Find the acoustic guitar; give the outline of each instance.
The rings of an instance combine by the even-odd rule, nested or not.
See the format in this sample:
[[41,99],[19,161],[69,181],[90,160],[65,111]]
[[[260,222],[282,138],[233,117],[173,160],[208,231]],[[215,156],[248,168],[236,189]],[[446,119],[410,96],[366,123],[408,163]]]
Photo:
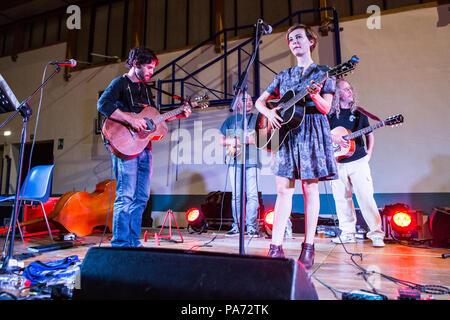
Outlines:
[[[283,120],[281,122],[281,128],[273,128],[269,120],[261,113],[259,113],[256,122],[256,144],[257,148],[266,150],[272,152],[277,152],[291,130],[299,127],[303,121],[305,112],[305,107],[297,104],[308,94],[307,87],[310,84],[306,84],[297,92],[291,90],[287,91],[279,100],[270,100],[265,105],[270,109],[281,107],[278,113]],[[314,77],[310,79],[318,83],[322,83],[330,77],[337,77],[350,72],[355,69],[356,65],[359,61],[359,57],[353,56],[350,60],[324,72],[320,72]]]
[[381,121],[373,125],[359,130],[352,133],[351,131],[341,126],[335,128],[331,130],[331,134],[342,137],[345,140],[349,142],[349,146],[346,147],[333,143],[334,153],[335,158],[339,161],[339,160],[347,158],[353,155],[355,151],[356,147],[354,139],[362,135],[369,133],[378,128],[385,126],[396,126],[402,124],[404,120],[404,118],[401,114],[387,118],[385,121]]
[[[239,156],[240,156],[242,148],[242,145],[240,137],[236,137],[238,141],[236,146],[234,143],[226,145],[227,149],[227,154],[226,152],[227,157],[231,157],[231,158],[235,159]],[[255,132],[252,128],[247,134],[247,139],[244,140],[248,141],[250,137],[255,136]],[[246,144],[249,144],[250,143],[246,142]]]
[[240,137],[237,137],[238,143],[237,141],[237,145],[233,144],[226,144],[227,150],[226,156],[235,159],[239,156],[241,152],[241,148]]
[[[168,131],[165,121],[166,120],[184,112],[184,105],[171,111],[161,114],[155,108],[142,104],[145,108],[139,113],[130,115],[136,118],[145,120],[147,124],[147,128],[138,132],[133,129],[129,125],[119,121],[108,118],[104,121],[102,128],[102,134],[107,146],[112,153],[118,157],[125,160],[134,158],[144,150],[150,141],[155,140],[161,140]],[[198,107],[205,108],[209,106],[209,97],[205,94],[196,98],[189,102],[192,108]]]

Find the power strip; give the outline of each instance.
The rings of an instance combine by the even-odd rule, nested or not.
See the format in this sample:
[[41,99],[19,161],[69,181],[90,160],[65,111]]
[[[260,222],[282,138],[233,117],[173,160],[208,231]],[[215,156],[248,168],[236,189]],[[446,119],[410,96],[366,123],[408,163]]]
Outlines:
[[398,300],[420,300],[421,296],[421,295],[420,291],[413,289],[406,288],[402,289],[399,288],[398,291]]
[[342,294],[342,300],[388,300],[387,296],[379,294],[375,294],[375,293],[363,290],[353,290],[349,292],[347,292]]

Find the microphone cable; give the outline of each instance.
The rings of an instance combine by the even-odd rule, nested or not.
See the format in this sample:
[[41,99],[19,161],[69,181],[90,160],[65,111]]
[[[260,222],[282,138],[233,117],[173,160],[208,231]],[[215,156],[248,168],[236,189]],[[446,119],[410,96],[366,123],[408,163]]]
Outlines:
[[[33,139],[30,151],[28,162],[28,169],[27,173],[29,173],[31,168],[31,161],[33,153],[36,140],[36,135],[39,122],[39,118],[43,99],[44,87],[41,87],[40,92],[40,98],[38,106],[38,110],[36,120],[35,128],[33,136]],[[18,207],[21,207],[24,200],[21,200],[20,195],[26,188],[28,182],[26,178],[23,182],[22,186],[17,185],[16,188],[19,189],[19,194]],[[45,78],[47,71],[48,67],[51,63],[49,62],[44,69],[42,78],[41,85],[45,82]],[[16,225],[17,221],[13,222],[14,218],[14,212],[12,212],[12,218],[10,224],[11,228]],[[5,246],[8,241],[10,230],[9,228],[5,241]],[[20,232],[23,237],[22,232],[19,225],[18,227]]]
[[[223,222],[223,206],[226,193],[226,190],[228,182],[229,170],[231,163],[232,162],[228,161],[227,165],[227,169],[225,178],[225,182],[224,191],[221,198],[220,217],[220,221],[219,228],[217,232],[220,233]],[[217,234],[215,234],[212,239],[201,245],[195,245],[187,250],[191,250],[195,248],[206,247],[211,247],[209,244],[213,242],[217,237]],[[231,161],[231,156],[232,155],[226,155],[225,162],[227,162],[226,158],[230,157]]]
[[[220,232],[222,227],[223,221],[223,207],[228,183],[229,173],[230,168],[233,161],[233,155],[230,154],[232,153],[228,153],[225,157],[225,163],[227,164],[227,168],[225,178],[225,183],[221,200],[220,213],[220,221],[219,228],[217,232]],[[195,245],[188,250],[192,250],[194,248],[201,247],[205,247],[207,246],[217,238],[217,233],[212,239],[202,245]],[[237,189],[236,191],[237,181],[237,171],[235,168],[234,173],[235,171],[234,178],[234,189],[236,193]],[[238,113],[236,111],[235,118],[235,126],[237,126],[237,115]],[[235,198],[235,209],[237,206],[237,202]],[[235,143],[234,147],[238,147],[236,145]],[[233,201],[233,199],[230,200]],[[234,222],[234,217],[233,220]]]
[[[381,295],[377,291],[375,287],[371,284],[367,276],[371,274],[377,274],[384,278],[393,282],[398,285],[402,285],[418,291],[424,293],[430,294],[441,295],[450,294],[450,289],[444,286],[438,285],[425,285],[419,284],[409,281],[403,280],[375,271],[369,271],[357,263],[354,259],[355,256],[359,256],[362,262],[363,258],[362,253],[353,253],[348,251],[346,247],[341,241],[340,234],[338,236],[345,251],[349,255],[352,262],[360,271],[357,275],[361,275],[367,284],[372,288],[372,292],[376,294]],[[331,206],[328,195],[329,195],[325,181],[325,187],[326,195],[329,206],[333,216],[336,214],[331,210]],[[319,279],[315,278],[317,280],[323,284]],[[333,219],[336,227],[335,219]],[[314,272],[318,270],[316,269]],[[329,287],[328,285],[325,287]]]

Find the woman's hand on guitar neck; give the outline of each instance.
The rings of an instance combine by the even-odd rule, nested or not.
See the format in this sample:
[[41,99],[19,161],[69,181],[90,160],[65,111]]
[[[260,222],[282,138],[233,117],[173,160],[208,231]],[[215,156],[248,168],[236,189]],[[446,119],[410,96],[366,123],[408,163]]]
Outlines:
[[318,95],[322,88],[323,87],[322,84],[318,83],[317,83],[313,80],[312,79],[309,86],[307,86],[307,91],[313,100],[317,95]]
[[333,94],[328,93],[324,93],[323,96],[320,94],[322,87],[323,89],[323,84],[317,83],[313,80],[311,80],[310,84],[307,88],[307,91],[319,111],[324,114],[328,114],[330,110],[332,104]]

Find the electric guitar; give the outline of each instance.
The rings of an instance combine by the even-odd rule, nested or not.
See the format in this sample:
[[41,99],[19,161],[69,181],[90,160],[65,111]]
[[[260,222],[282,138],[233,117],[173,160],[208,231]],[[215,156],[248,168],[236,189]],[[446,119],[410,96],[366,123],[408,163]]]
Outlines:
[[[139,114],[131,114],[132,117],[145,120],[147,124],[147,128],[138,132],[127,124],[119,121],[108,118],[104,121],[102,128],[102,135],[109,150],[118,157],[125,160],[134,158],[142,152],[151,140],[161,140],[168,131],[165,121],[166,120],[184,112],[184,105],[164,114],[160,114],[157,109],[144,104],[140,104],[145,107]],[[209,106],[209,97],[205,94],[188,102],[192,108],[198,107],[205,108]]]
[[[279,100],[270,100],[265,105],[270,109],[281,107],[277,112],[282,117],[281,128],[273,128],[268,118],[259,112],[256,122],[256,144],[257,148],[266,150],[272,152],[276,152],[281,146],[289,132],[294,129],[299,127],[303,121],[305,112],[305,106],[296,105],[308,94],[307,87],[310,84],[307,84],[297,92],[293,90],[287,91]],[[353,56],[350,60],[324,72],[319,73],[310,79],[320,84],[330,77],[338,77],[354,70],[359,60],[358,56]]]
[[346,147],[333,143],[334,153],[335,158],[339,161],[339,160],[347,158],[353,155],[355,151],[356,147],[354,139],[365,134],[369,133],[378,128],[385,126],[396,126],[402,124],[404,120],[404,118],[401,114],[387,118],[385,121],[381,121],[373,125],[359,130],[352,133],[351,131],[341,126],[335,128],[331,130],[331,134],[338,136],[340,136],[345,140],[349,142],[349,146]]

